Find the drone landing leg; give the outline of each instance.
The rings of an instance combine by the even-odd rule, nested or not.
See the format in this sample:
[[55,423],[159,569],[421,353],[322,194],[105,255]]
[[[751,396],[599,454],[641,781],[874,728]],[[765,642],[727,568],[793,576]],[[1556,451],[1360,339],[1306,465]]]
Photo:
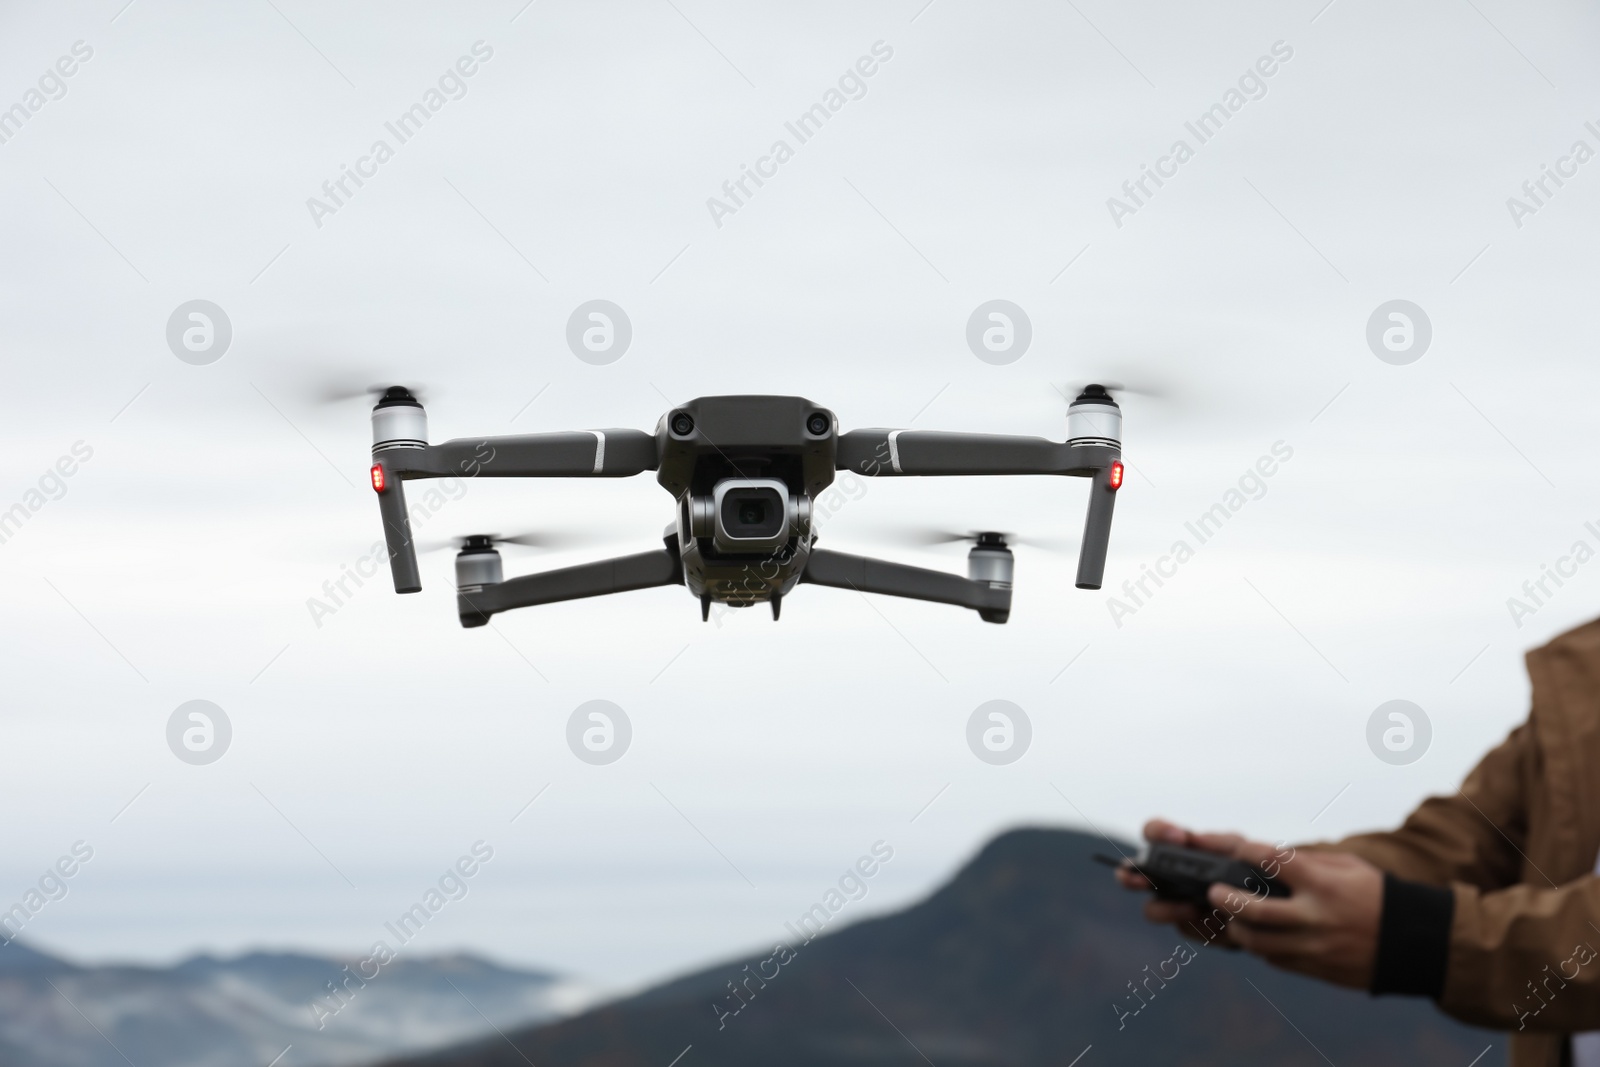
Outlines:
[[1008,618],[1011,601],[1011,588],[996,588],[987,582],[975,581],[958,575],[816,548],[810,554],[801,582],[854,590],[863,593],[877,593],[966,607],[979,612],[984,621],[1002,623]]
[[1083,538],[1081,542],[1076,584],[1078,589],[1099,590],[1102,585],[1109,543],[1110,532],[1117,491],[1111,480],[1111,471],[1103,470],[1096,472],[1091,485]]
[[400,478],[391,474],[387,464],[381,463],[373,469],[382,471],[384,488],[377,492],[395,593],[412,593],[421,591],[420,576],[402,482]]
[[484,626],[494,614],[511,609],[660,586],[683,584],[682,564],[676,551],[662,549],[513,578],[502,582],[458,591],[458,612],[463,627]]

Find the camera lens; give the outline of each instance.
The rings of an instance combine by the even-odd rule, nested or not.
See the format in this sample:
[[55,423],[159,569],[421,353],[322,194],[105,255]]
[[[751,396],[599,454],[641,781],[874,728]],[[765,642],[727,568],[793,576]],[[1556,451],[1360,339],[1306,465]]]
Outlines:
[[776,488],[765,485],[742,484],[728,487],[721,493],[721,500],[717,516],[717,538],[725,549],[736,542],[760,541],[786,537],[787,515],[784,495]]
[[670,425],[672,432],[680,436],[687,436],[694,430],[694,421],[687,413],[679,412],[672,417]]
[[818,412],[809,416],[806,426],[809,433],[815,436],[823,436],[828,432],[831,422],[825,414]]

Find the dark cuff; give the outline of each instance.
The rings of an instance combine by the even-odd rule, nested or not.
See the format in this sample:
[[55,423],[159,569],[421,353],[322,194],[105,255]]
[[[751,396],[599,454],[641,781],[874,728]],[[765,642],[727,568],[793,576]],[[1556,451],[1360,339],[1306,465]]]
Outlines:
[[1385,873],[1378,945],[1371,990],[1374,995],[1387,994],[1421,995],[1437,999],[1443,990],[1455,903],[1453,890],[1409,881]]

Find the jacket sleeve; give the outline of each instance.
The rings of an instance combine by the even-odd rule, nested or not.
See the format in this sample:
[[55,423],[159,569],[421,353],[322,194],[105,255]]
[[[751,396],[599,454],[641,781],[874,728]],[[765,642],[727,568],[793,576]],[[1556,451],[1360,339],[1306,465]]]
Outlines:
[[1498,890],[1520,882],[1527,834],[1527,787],[1538,769],[1534,764],[1539,754],[1530,723],[1523,723],[1478,763],[1454,795],[1432,797],[1424,801],[1397,830],[1356,835],[1330,844],[1313,846],[1356,854],[1398,878],[1438,886],[1460,881],[1480,890]]
[[1455,885],[1455,913],[1449,941],[1449,961],[1439,1005],[1446,1012],[1471,1024],[1515,1031],[1571,1032],[1595,1029],[1600,1020],[1600,934],[1595,921],[1600,915],[1600,878],[1590,874],[1555,888],[1526,884],[1488,893],[1462,884]]
[[[1384,907],[1399,923],[1385,922],[1379,945],[1379,972],[1401,973],[1400,982],[1373,991],[1423,993],[1436,997],[1441,1009],[1467,1023],[1519,1032],[1572,1033],[1600,1026],[1600,878],[1589,874],[1557,887],[1526,860],[1529,792],[1542,772],[1533,724],[1525,722],[1483,758],[1454,795],[1427,799],[1396,831],[1359,835],[1320,847],[1357,854],[1387,872]],[[1419,962],[1407,956],[1420,956],[1441,966],[1420,968],[1443,979],[1411,984]],[[1407,944],[1398,928],[1404,926],[1426,943]]]

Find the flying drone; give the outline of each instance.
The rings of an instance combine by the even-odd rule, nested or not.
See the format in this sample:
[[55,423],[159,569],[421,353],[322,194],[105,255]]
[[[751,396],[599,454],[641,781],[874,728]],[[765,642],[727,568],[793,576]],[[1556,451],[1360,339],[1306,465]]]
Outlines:
[[1123,480],[1120,408],[1104,386],[1088,384],[1069,406],[1064,444],[1037,437],[881,429],[840,430],[835,414],[801,397],[757,395],[701,397],[663,415],[654,432],[614,429],[457,439],[430,446],[424,407],[403,385],[387,388],[372,411],[373,461],[369,477],[379,500],[395,591],[420,592],[421,582],[403,489],[406,480],[445,477],[631,477],[651,470],[676,502],[676,520],[664,530],[662,549],[505,579],[495,537],[478,534],[463,540],[455,562],[458,616],[463,627],[483,626],[497,613],[517,608],[660,586],[684,585],[700,601],[704,620],[713,602],[742,607],[767,602],[777,620],[783,599],[802,582],[972,608],[987,623],[1006,623],[1011,607],[1014,558],[1003,533],[980,533],[969,552],[967,576],[817,548],[812,504],[842,470],[872,477],[987,475],[1065,475],[1092,480],[1075,582],[1080,590],[1101,588],[1116,494]]

